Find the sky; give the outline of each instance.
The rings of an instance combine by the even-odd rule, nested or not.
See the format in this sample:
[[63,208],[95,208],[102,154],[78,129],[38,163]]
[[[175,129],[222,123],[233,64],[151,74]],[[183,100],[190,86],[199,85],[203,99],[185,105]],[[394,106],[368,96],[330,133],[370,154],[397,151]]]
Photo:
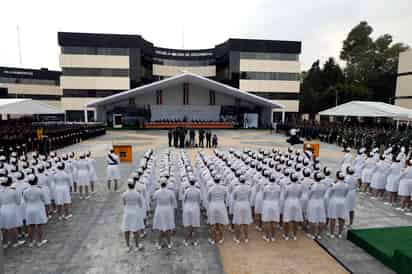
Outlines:
[[[373,38],[386,33],[392,34],[395,42],[402,42],[412,46],[412,3],[408,0],[318,0],[314,1],[240,0],[173,0],[136,0],[132,1],[120,0],[113,1],[97,0],[37,0],[2,0],[0,23],[0,66],[12,66],[32,68],[48,67],[50,69],[59,69],[57,35],[57,31],[129,34],[139,34],[159,47],[194,49],[210,48],[225,41],[229,38],[242,38],[302,41],[301,70],[307,70],[315,60],[320,59],[323,63],[330,55],[338,60],[343,41],[351,29],[361,21],[367,21],[374,29]],[[17,29],[17,25],[19,29],[22,61],[20,65]]]

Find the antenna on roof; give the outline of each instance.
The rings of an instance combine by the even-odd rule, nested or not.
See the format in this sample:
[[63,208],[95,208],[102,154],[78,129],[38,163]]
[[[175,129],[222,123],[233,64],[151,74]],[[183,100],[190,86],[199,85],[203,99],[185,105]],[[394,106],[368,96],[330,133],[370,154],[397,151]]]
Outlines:
[[182,24],[182,49],[184,49],[184,24]]
[[19,58],[20,66],[22,66],[22,60],[21,47],[20,34],[19,25],[17,25],[17,38],[18,46],[19,54]]

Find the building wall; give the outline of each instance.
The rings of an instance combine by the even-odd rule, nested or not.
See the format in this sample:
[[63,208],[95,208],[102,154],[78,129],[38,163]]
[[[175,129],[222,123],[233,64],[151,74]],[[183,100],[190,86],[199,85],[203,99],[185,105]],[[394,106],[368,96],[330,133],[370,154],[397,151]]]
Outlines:
[[104,77],[78,76],[80,77],[72,76],[61,76],[61,84],[63,91],[66,89],[89,90],[128,90],[130,87],[130,81],[129,77]]
[[399,58],[398,71],[397,84],[396,89],[395,104],[404,107],[412,109],[412,50],[400,53]]
[[129,68],[129,56],[100,55],[68,54],[59,54],[59,61],[60,67],[65,68],[124,68]]
[[182,71],[190,72],[201,76],[208,77],[212,77],[216,76],[216,66],[175,66],[165,65],[153,64],[153,75],[158,76],[168,77],[177,75],[182,73]]

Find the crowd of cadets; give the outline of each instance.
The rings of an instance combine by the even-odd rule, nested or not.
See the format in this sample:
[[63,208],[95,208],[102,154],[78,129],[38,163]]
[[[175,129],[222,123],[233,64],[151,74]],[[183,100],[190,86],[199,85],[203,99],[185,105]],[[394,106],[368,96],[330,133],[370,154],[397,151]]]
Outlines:
[[[137,250],[143,247],[141,239],[145,236],[145,229],[152,219],[151,229],[159,232],[158,248],[172,247],[172,238],[176,231],[176,218],[178,210],[182,212],[182,221],[184,229],[184,245],[198,245],[198,230],[202,217],[208,222],[210,235],[209,242],[215,244],[224,242],[224,230],[228,229],[233,232],[233,240],[238,244],[249,241],[248,230],[253,222],[257,231],[262,231],[262,239],[267,242],[272,242],[282,234],[285,240],[297,240],[297,227],[302,227],[311,239],[321,239],[325,232],[324,228],[328,225],[327,236],[341,238],[345,227],[345,221],[349,226],[353,222],[357,191],[357,182],[352,168],[348,166],[344,171],[339,171],[334,174],[307,150],[303,153],[290,147],[285,153],[275,149],[271,151],[262,149],[256,150],[246,149],[242,150],[214,150],[211,156],[202,151],[199,152],[193,169],[185,151],[168,151],[156,154],[150,149],[128,181],[128,189],[122,196],[124,211],[121,228],[124,233],[128,251]],[[134,235],[135,249],[130,242],[131,234]]]
[[48,242],[42,236],[42,227],[54,216],[60,221],[64,220],[69,221],[72,217],[70,211],[72,200],[71,196],[73,192],[79,191],[80,199],[90,199],[90,193],[94,193],[94,185],[98,180],[95,167],[95,161],[91,156],[91,152],[81,153],[76,156],[74,152],[58,155],[54,152],[47,156],[35,152],[26,154],[13,151],[8,155],[0,154],[0,228],[2,229],[3,247],[7,248],[11,246],[17,247],[27,243],[30,248],[37,244],[38,248]]
[[186,147],[217,148],[218,144],[218,138],[216,134],[212,134],[211,130],[198,129],[198,142],[196,142],[196,133],[195,129],[191,128],[190,129],[186,128],[179,127],[174,129],[169,129],[168,134],[168,141],[169,147],[173,147],[171,146],[182,148]]
[[408,149],[411,144],[412,138],[412,127],[406,124],[402,124],[398,126],[394,123],[379,123],[377,124],[372,122],[370,123],[333,123],[318,125],[320,124],[303,124],[299,125],[293,124],[281,124],[277,126],[278,130],[288,132],[293,128],[298,129],[299,135],[304,138],[309,139],[319,139],[324,142],[336,144],[343,147],[347,146],[358,149],[364,147],[369,150],[375,147],[386,147],[397,144],[397,150],[402,146]]
[[[0,148],[8,155],[14,150],[20,153],[26,153],[32,151],[42,151],[43,153],[47,153],[52,150],[58,149],[81,141],[86,139],[91,138],[105,134],[105,128],[103,124],[95,123],[80,123],[58,122],[35,122],[28,120],[0,120]],[[37,131],[40,127],[43,131],[42,132],[43,139],[38,139]]]
[[411,210],[412,188],[412,152],[408,152],[403,145],[398,151],[397,146],[389,146],[382,152],[376,147],[370,150],[363,148],[359,149],[356,156],[352,155],[349,148],[345,148],[346,152],[341,163],[341,170],[343,171],[348,167],[352,167],[355,171],[354,175],[358,183],[362,195],[372,195],[372,199],[379,199],[384,201],[386,205],[391,205],[400,211],[407,212],[406,214],[412,216]]

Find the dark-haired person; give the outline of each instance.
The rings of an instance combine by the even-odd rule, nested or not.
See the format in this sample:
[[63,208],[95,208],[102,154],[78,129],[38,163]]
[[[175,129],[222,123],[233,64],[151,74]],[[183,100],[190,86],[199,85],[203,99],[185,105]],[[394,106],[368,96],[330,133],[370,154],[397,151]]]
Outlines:
[[128,179],[128,190],[122,194],[122,199],[124,208],[121,229],[124,234],[127,247],[129,252],[132,251],[132,247],[130,244],[130,233],[133,233],[136,249],[142,249],[143,245],[139,241],[140,236],[139,233],[145,228],[144,221],[144,215],[143,208],[145,202],[143,196],[139,192],[135,190],[135,184],[133,179]]
[[40,247],[48,242],[42,238],[42,230],[41,226],[47,222],[47,217],[45,207],[45,200],[44,193],[38,185],[38,178],[34,175],[29,175],[28,180],[30,187],[23,191],[23,198],[26,206],[26,224],[28,227],[29,241],[30,239],[29,247],[33,247],[35,244],[36,235],[37,237],[37,246]]
[[370,152],[369,151],[368,157],[365,161],[363,165],[363,169],[361,175],[361,179],[362,183],[361,187],[361,191],[365,192],[365,193],[369,192],[370,188],[370,184],[372,179],[373,173],[376,167],[376,160],[374,156],[374,153]]
[[185,239],[183,243],[186,246],[188,246],[190,240],[192,240],[194,246],[198,246],[198,239],[197,230],[200,226],[200,209],[201,197],[200,190],[196,186],[196,181],[194,177],[189,178],[189,185],[184,191],[182,200],[183,208],[183,214],[182,216],[183,220],[183,224],[185,231]]
[[153,229],[159,231],[159,240],[157,244],[157,248],[161,250],[163,241],[165,238],[169,249],[172,247],[171,236],[172,232],[175,228],[175,209],[177,204],[174,192],[168,189],[167,188],[167,180],[164,176],[160,180],[160,189],[154,193],[153,198],[155,201],[155,208],[153,220]]
[[373,196],[372,199],[383,198],[383,196],[387,180],[387,176],[389,172],[390,167],[390,163],[387,163],[389,162],[385,160],[385,155],[381,155],[379,160],[376,164],[376,167],[374,173],[373,173],[370,186],[373,192]]
[[0,195],[0,215],[2,227],[3,239],[3,248],[8,248],[13,242],[13,247],[17,247],[25,243],[25,241],[17,241],[17,228],[22,227],[22,221],[18,214],[18,207],[21,203],[21,197],[14,187],[12,187],[12,177],[3,177],[1,186]]
[[57,205],[58,215],[58,219],[61,220],[63,219],[68,220],[72,217],[72,214],[69,214],[69,208],[71,204],[70,188],[71,184],[71,179],[69,175],[64,171],[65,167],[64,163],[61,162],[57,164],[57,169],[54,175],[55,189],[55,204]]
[[357,201],[357,179],[354,174],[354,170],[353,168],[348,166],[346,170],[345,182],[348,186],[349,189],[348,193],[346,197],[346,209],[349,213],[349,227],[353,225],[354,218],[355,214],[355,210]]
[[98,179],[96,171],[96,161],[95,159],[91,157],[91,153],[89,150],[86,154],[86,159],[89,164],[89,168],[90,186],[90,192],[93,193],[95,192],[95,184],[97,183]]
[[238,245],[243,238],[244,242],[247,243],[249,239],[248,238],[248,227],[253,221],[252,217],[250,199],[251,201],[251,190],[249,186],[245,184],[246,178],[243,174],[239,178],[239,184],[233,191],[233,223],[235,226],[235,236],[234,240]]
[[338,220],[338,237],[342,239],[342,235],[345,223],[349,216],[348,211],[346,208],[346,197],[349,190],[348,185],[344,182],[345,176],[343,172],[339,171],[336,174],[336,183],[331,187],[329,195],[328,210],[327,209],[328,216],[330,223],[330,237],[333,238],[335,237],[335,229],[336,223]]
[[111,188],[111,182],[115,183],[114,184],[114,191],[116,192],[118,188],[118,180],[119,182],[121,175],[120,177],[119,162],[120,164],[119,157],[114,153],[114,149],[110,149],[109,153],[107,155],[107,165],[108,163],[107,170],[107,185],[109,192]]
[[283,221],[285,225],[285,230],[284,239],[288,241],[291,236],[295,241],[297,238],[297,225],[303,221],[302,207],[301,206],[300,198],[302,191],[302,187],[298,182],[299,178],[296,173],[291,173],[289,177],[289,184],[285,185],[284,192],[284,200],[283,217]]
[[321,172],[314,173],[314,183],[310,188],[308,196],[307,211],[307,219],[310,225],[310,237],[313,239],[318,238],[316,239],[321,239],[321,234],[322,236],[324,226],[326,222],[326,215],[325,202],[324,198],[327,187],[322,181],[324,177]]
[[269,178],[269,184],[264,187],[263,192],[262,220],[264,229],[264,235],[262,238],[267,242],[271,241],[275,241],[275,236],[276,224],[280,224],[281,206],[281,197],[282,189],[280,185],[277,181],[277,175],[274,171]]
[[37,169],[37,175],[38,185],[41,189],[43,193],[44,197],[44,201],[46,212],[46,213],[50,219],[52,217],[50,209],[51,201],[51,190],[52,184],[50,176],[46,175],[45,173],[45,169],[43,165],[39,165]]
[[393,155],[393,160],[391,166],[390,166],[386,184],[385,189],[389,196],[389,202],[385,202],[385,204],[390,204],[393,206],[395,206],[397,196],[399,188],[399,183],[401,178],[402,172],[403,167],[401,161],[394,156]]
[[91,180],[90,173],[91,173],[90,169],[90,165],[84,153],[80,154],[80,158],[77,162],[76,167],[77,165],[77,181],[79,189],[80,197],[80,199],[88,199],[90,198],[89,194],[90,178]]
[[207,212],[208,218],[208,222],[211,227],[211,236],[209,240],[210,244],[220,243],[221,245],[224,241],[224,228],[229,222],[225,201],[227,200],[227,189],[220,184],[221,179],[220,175],[215,175],[214,180],[214,185],[211,186],[208,191],[207,196],[208,207]]

